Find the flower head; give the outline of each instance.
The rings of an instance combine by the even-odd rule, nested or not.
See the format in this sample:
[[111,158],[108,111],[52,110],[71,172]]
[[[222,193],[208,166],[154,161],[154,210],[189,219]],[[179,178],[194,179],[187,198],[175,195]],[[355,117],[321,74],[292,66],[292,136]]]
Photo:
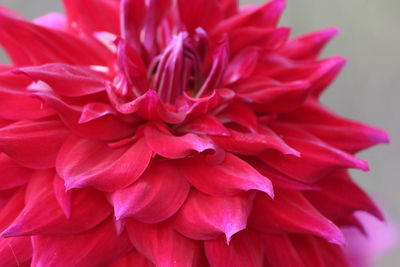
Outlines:
[[386,132],[339,116],[320,104],[319,96],[335,78],[346,62],[339,56],[319,60],[319,53],[327,42],[339,32],[334,27],[289,39],[290,28],[276,26],[285,4],[283,0],[272,0],[263,5],[239,8],[236,0],[86,0],[64,0],[66,16],[52,13],[30,22],[4,8],[0,9],[0,42],[13,64],[0,66],[0,167],[3,175],[0,181],[0,266],[13,266],[17,263],[34,266],[195,266],[347,266],[348,260],[342,250],[345,240],[340,227],[349,225],[363,229],[353,212],[362,210],[382,219],[382,215],[370,199],[350,178],[347,168],[368,170],[367,163],[352,154],[371,146],[389,141]]

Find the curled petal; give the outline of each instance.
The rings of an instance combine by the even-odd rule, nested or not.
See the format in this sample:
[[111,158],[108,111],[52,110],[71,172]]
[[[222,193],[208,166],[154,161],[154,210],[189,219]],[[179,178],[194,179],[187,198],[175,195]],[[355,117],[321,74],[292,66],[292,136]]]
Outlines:
[[129,187],[119,190],[113,193],[110,198],[114,208],[115,217],[118,219],[126,217],[132,217],[140,221],[147,223],[157,223],[165,220],[174,214],[181,206],[185,200],[190,190],[190,186],[186,179],[179,171],[176,165],[169,161],[155,162],[149,166],[139,180]]
[[192,185],[202,192],[216,196],[231,196],[239,193],[243,191],[254,190],[258,190],[264,192],[273,198],[273,189],[270,180],[259,173],[247,163],[239,158],[230,153],[226,153],[225,158],[221,164],[212,164],[208,162],[206,158],[199,156],[183,161],[181,165],[183,172]]
[[97,74],[88,67],[74,66],[61,63],[54,63],[38,66],[18,68],[12,72],[17,73],[24,74],[36,81],[42,81],[46,83],[57,93],[64,96],[75,97],[97,93],[105,90],[105,81],[101,76]]
[[108,220],[95,228],[79,234],[63,236],[45,235],[32,236],[33,251],[32,266],[46,266],[53,267],[60,266],[60,262],[65,266],[74,266],[78,267],[95,266],[104,266],[108,264],[129,252],[133,248],[126,233],[126,232],[118,236],[115,230],[114,225],[111,220]]
[[156,266],[161,267],[177,266],[188,267],[195,266],[199,260],[201,255],[200,249],[201,251],[200,243],[185,237],[178,233],[167,223],[163,223],[155,225],[151,224],[144,224],[132,220],[127,222],[127,227],[130,239],[136,249]]
[[207,258],[211,266],[222,267],[239,267],[243,266],[250,267],[264,267],[264,251],[262,242],[258,235],[254,232],[247,230],[239,233],[233,237],[229,245],[225,243],[223,239],[217,239],[205,241],[204,244]]
[[191,120],[183,125],[177,128],[176,130],[180,132],[184,132],[193,133],[201,135],[209,135],[224,136],[228,136],[230,135],[230,131],[215,117],[211,115],[205,115],[197,117],[195,119]]
[[245,128],[251,132],[257,132],[258,126],[257,116],[251,108],[247,105],[243,103],[237,101],[228,106],[228,107],[218,114],[218,118],[224,123],[232,123],[237,124]]
[[184,158],[190,155],[195,151],[200,153],[208,150],[215,151],[216,149],[213,143],[209,138],[202,136],[189,133],[182,136],[175,136],[170,133],[167,128],[163,125],[158,124],[157,126],[151,123],[146,125],[145,132],[145,136],[147,143],[152,150],[156,153],[164,157],[172,159]]
[[54,173],[51,171],[38,171],[28,184],[26,194],[26,205],[19,215],[6,230],[2,232],[2,237],[44,234],[73,234],[85,231],[94,227],[107,218],[112,211],[106,200],[100,193],[93,191],[76,191],[72,193],[71,204],[71,214],[68,220],[56,200],[53,188],[53,183]]
[[288,191],[283,191],[283,190],[276,193],[276,197],[273,201],[268,197],[261,194],[257,194],[254,204],[253,210],[250,216],[249,223],[251,226],[260,231],[269,232],[274,231],[298,233],[310,233],[324,238],[330,242],[342,245],[344,244],[344,237],[340,229],[332,222],[319,213],[307,200],[300,192]]
[[81,138],[72,136],[65,142],[60,151],[57,158],[56,168],[59,175],[65,182],[67,189],[76,188],[82,188],[91,186],[99,190],[110,192],[121,189],[135,182],[144,171],[146,169],[152,155],[152,152],[143,138],[138,140],[137,142],[129,147],[124,147],[115,149],[108,147],[106,143]]
[[55,109],[68,128],[75,133],[84,137],[91,138],[98,140],[113,140],[126,137],[134,133],[135,127],[110,113],[106,113],[102,116],[84,123],[80,123],[81,118],[82,116],[83,108],[79,106],[71,105],[67,103],[53,93],[45,92],[36,92],[34,96],[42,100]]
[[11,158],[20,164],[25,167],[37,169],[44,169],[54,167],[57,154],[62,144],[65,140],[67,138],[68,132],[61,122],[57,120],[41,121],[20,121],[9,125],[0,129],[0,149]]
[[224,234],[228,243],[229,243],[233,235],[246,228],[247,219],[251,209],[253,196],[252,198],[248,193],[243,193],[230,197],[216,197],[204,194],[196,190],[192,190],[188,198],[183,206],[174,218],[174,226],[178,232],[192,239],[207,240],[217,238]]

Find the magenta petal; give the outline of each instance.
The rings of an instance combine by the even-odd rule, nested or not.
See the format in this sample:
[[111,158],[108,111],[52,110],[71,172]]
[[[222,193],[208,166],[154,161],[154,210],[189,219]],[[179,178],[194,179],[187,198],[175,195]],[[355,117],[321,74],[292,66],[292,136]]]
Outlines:
[[69,129],[78,135],[89,138],[100,140],[113,140],[127,137],[135,132],[135,127],[110,113],[107,113],[102,116],[84,123],[81,123],[81,116],[85,109],[79,106],[71,105],[67,103],[53,93],[43,92],[37,92],[33,95],[42,100],[57,111],[58,114]]
[[32,170],[25,168],[21,166],[4,154],[2,152],[0,155],[0,171],[1,175],[0,180],[0,190],[5,190],[17,187],[26,184],[29,180],[32,174]]
[[26,205],[19,215],[5,231],[1,235],[5,237],[15,236],[45,234],[73,234],[88,230],[97,225],[110,215],[112,209],[108,204],[104,196],[97,192],[93,191],[76,191],[72,193],[71,206],[71,215],[68,220],[63,211],[57,202],[54,192],[53,185],[54,173],[51,171],[38,171],[31,180],[28,185],[25,198],[26,200]]
[[19,266],[24,263],[28,261],[32,256],[32,245],[30,237],[13,237],[11,238],[0,238],[0,266],[5,267],[10,267]]
[[15,120],[32,120],[46,117],[54,114],[54,111],[46,105],[44,105],[40,100],[30,97],[31,92],[26,90],[31,82],[29,78],[22,76],[18,76],[9,72],[2,72],[0,75],[0,99],[2,110],[0,117],[4,119]]
[[278,191],[274,200],[262,194],[258,194],[254,202],[254,206],[248,223],[257,230],[266,232],[279,231],[297,233],[310,233],[324,238],[330,242],[342,245],[344,244],[344,237],[340,229],[332,222],[319,213],[301,193],[292,191]]
[[110,192],[123,188],[135,182],[138,178],[146,169],[152,155],[152,152],[143,138],[139,140],[134,144],[129,147],[124,147],[116,149],[108,147],[106,143],[81,138],[72,136],[63,145],[58,155],[56,166],[59,176],[64,179],[67,189],[76,188],[82,188],[91,186],[99,190]]
[[20,68],[13,71],[15,73],[19,73],[24,74],[36,81],[42,81],[46,83],[57,93],[64,96],[75,97],[97,93],[105,90],[105,80],[99,75],[93,71],[89,67],[75,66],[60,63],[54,63],[38,66]]
[[249,267],[264,267],[264,251],[262,242],[258,235],[254,232],[247,230],[239,233],[233,237],[229,245],[222,239],[217,239],[206,241],[204,243],[207,258],[211,266],[222,267],[240,267],[244,266]]
[[204,194],[196,190],[192,190],[188,198],[183,206],[174,218],[174,226],[177,231],[186,236],[192,239],[207,240],[221,237],[221,235],[225,235],[226,241],[229,243],[232,236],[238,232],[246,228],[248,215],[249,215],[252,205],[252,197],[247,193],[243,193],[230,197],[216,197]]
[[[95,32],[105,31],[117,34],[119,33],[119,5],[118,1],[100,0],[87,0],[83,1],[79,0],[63,0],[64,5],[68,19],[70,29],[80,32],[83,32],[89,35]],[[81,12],[84,10],[86,12]]]
[[286,125],[276,125],[274,129],[277,133],[282,135],[287,144],[300,152],[301,157],[295,157],[291,155],[281,155],[277,153],[264,153],[258,157],[267,164],[283,173],[295,179],[306,182],[315,182],[331,172],[339,168],[356,168],[364,171],[368,171],[368,163],[350,154],[337,149],[329,145],[300,129]]
[[178,0],[178,4],[179,12],[180,17],[189,32],[193,32],[196,28],[200,27],[207,30],[214,27],[221,21],[223,15],[221,7],[218,0],[210,0],[206,1],[200,0],[194,0],[190,1],[182,0]]
[[210,150],[213,151],[216,149],[212,141],[208,137],[197,135],[190,133],[186,134],[182,136],[175,136],[171,134],[165,126],[160,124],[156,125],[150,123],[146,125],[145,132],[145,136],[147,143],[152,150],[156,153],[166,158],[175,159],[182,158],[186,157],[190,155],[194,152],[199,152],[199,153]]
[[140,178],[132,185],[124,189],[118,190],[111,195],[111,201],[114,207],[115,213],[115,217],[118,219],[126,217],[131,217],[146,223],[157,223],[165,220],[174,214],[181,206],[185,200],[189,192],[190,186],[186,179],[179,171],[175,163],[168,161],[160,161],[151,164]]
[[155,265],[160,267],[167,266],[177,266],[188,267],[195,266],[199,260],[200,256],[201,243],[187,238],[178,233],[167,223],[163,223],[155,225],[153,224],[144,224],[132,220],[127,222],[127,227],[130,238],[135,248]]
[[315,59],[319,55],[321,51],[328,42],[340,32],[336,27],[330,27],[325,29],[324,29],[303,35],[294,38],[288,41],[285,46],[278,52],[292,59],[300,60]]
[[195,118],[182,126],[181,126],[176,129],[180,132],[186,132],[198,134],[211,135],[224,136],[228,136],[230,135],[230,131],[215,117],[211,115],[204,115]]
[[284,154],[288,154],[292,155],[299,156],[299,152],[289,146],[277,135],[271,130],[267,128],[262,128],[264,129],[260,129],[259,133],[242,133],[237,131],[231,130],[230,136],[216,136],[212,137],[215,142],[224,149],[231,152],[243,155],[256,155],[261,153],[267,150],[272,149],[282,152]]
[[222,122],[227,123],[233,123],[238,124],[246,128],[251,132],[256,132],[258,127],[258,124],[257,117],[253,110],[247,105],[238,101],[236,102],[235,102],[230,105],[220,113],[219,112],[218,117]]
[[139,267],[155,267],[152,263],[139,253],[135,251],[134,251],[118,259],[106,267],[134,267],[132,266]]
[[264,247],[265,255],[265,259],[269,264],[268,266],[274,267],[291,266],[302,267],[306,267],[306,264],[300,256],[289,238],[287,234],[265,234],[262,236]]
[[67,130],[60,121],[54,120],[50,121],[20,121],[9,125],[0,129],[0,150],[5,153],[11,158],[23,166],[36,169],[44,169],[54,167],[57,154],[62,144],[65,140],[68,134]]
[[126,233],[126,232],[118,236],[115,230],[114,225],[110,219],[95,228],[79,234],[63,236],[41,235],[32,237],[33,251],[32,266],[47,266],[51,267],[62,266],[86,267],[89,266],[104,266],[129,252],[133,248]]
[[231,196],[240,193],[241,191],[256,190],[264,192],[273,198],[273,189],[272,184],[269,179],[263,176],[247,163],[231,153],[226,153],[225,158],[221,164],[212,164],[207,162],[206,158],[199,156],[192,159],[185,160],[181,165],[183,172],[192,185],[202,192],[212,195],[219,196]]
[[72,191],[66,191],[66,189],[64,185],[64,182],[57,174],[53,181],[53,183],[54,195],[58,203],[68,220],[71,216],[72,194]]
[[28,65],[39,65],[48,63],[59,62],[76,65],[106,65],[112,56],[105,48],[92,40],[84,39],[66,32],[52,29],[47,27],[43,27],[15,17],[2,10],[0,12],[0,43],[11,58],[15,65],[19,66]]
[[25,188],[23,187],[19,189],[18,189],[1,209],[0,216],[0,231],[3,231],[10,225],[23,209],[25,205]]

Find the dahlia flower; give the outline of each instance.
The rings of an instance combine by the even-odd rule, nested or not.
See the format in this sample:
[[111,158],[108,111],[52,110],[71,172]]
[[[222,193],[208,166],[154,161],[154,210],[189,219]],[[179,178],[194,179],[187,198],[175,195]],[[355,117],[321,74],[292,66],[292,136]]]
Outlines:
[[366,194],[352,180],[348,173],[349,168],[368,170],[367,162],[353,156],[356,152],[379,143],[386,143],[388,138],[385,131],[338,116],[320,103],[319,96],[336,77],[346,62],[341,56],[319,59],[319,53],[327,42],[339,32],[335,27],[289,39],[290,28],[276,26],[286,1],[272,0],[265,4],[239,8],[236,0],[64,0],[66,15],[51,13],[30,22],[6,8],[0,8],[0,43],[13,63],[0,65],[0,152],[0,167],[2,175],[0,182],[0,266],[177,266],[252,267],[313,266],[342,267],[351,264],[342,249],[346,241],[340,227],[351,226],[364,230],[354,213],[363,210],[382,220],[382,214]]

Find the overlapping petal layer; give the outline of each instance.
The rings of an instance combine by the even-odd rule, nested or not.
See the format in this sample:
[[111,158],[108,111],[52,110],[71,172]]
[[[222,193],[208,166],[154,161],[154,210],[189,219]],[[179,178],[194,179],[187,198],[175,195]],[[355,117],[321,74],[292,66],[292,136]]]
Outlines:
[[324,46],[339,31],[335,28],[328,28],[290,39],[290,28],[276,26],[285,4],[285,0],[272,0],[265,4],[239,7],[237,0],[106,0],[92,1],[64,0],[66,15],[52,13],[30,22],[4,8],[0,8],[0,43],[13,63],[0,65],[0,232],[0,266],[64,267],[71,266],[215,267],[350,266],[342,250],[345,240],[340,227],[351,226],[364,230],[353,214],[361,209],[383,220],[382,214],[367,195],[350,179],[347,168],[369,170],[366,162],[354,156],[356,152],[374,145],[389,142],[386,133],[379,129],[341,117],[323,107],[318,97],[337,76],[346,61],[342,57],[318,58]]

